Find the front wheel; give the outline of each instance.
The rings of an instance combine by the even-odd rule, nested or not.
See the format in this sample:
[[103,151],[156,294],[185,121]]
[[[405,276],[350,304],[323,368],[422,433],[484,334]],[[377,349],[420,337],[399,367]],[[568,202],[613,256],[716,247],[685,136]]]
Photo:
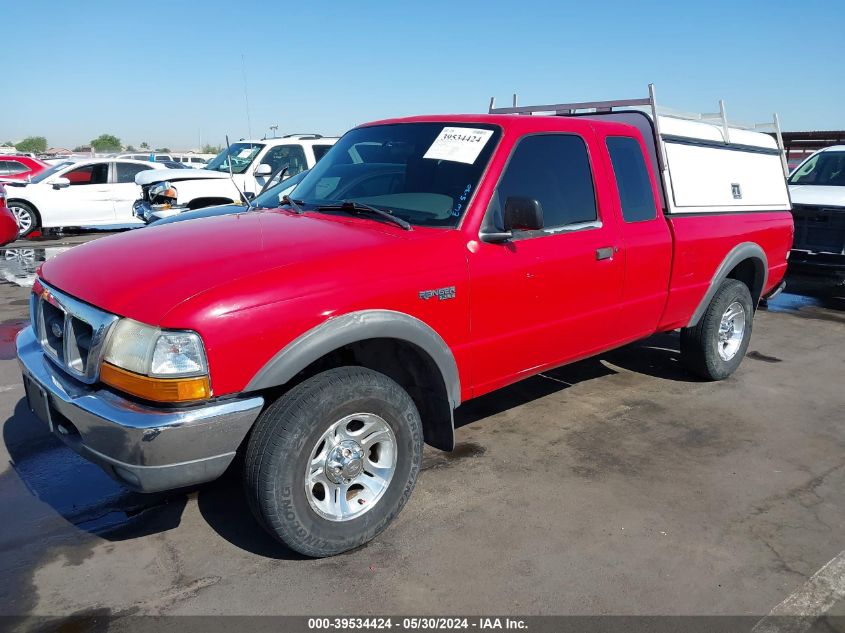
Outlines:
[[748,287],[742,282],[732,279],[725,279],[713,297],[704,314],[694,327],[681,329],[681,349],[682,361],[689,370],[707,380],[721,380],[731,375],[738,367],[745,355],[751,337],[753,316],[753,301]]
[[259,418],[248,443],[245,458],[245,486],[250,505],[259,522],[276,538],[295,551],[314,557],[330,556],[355,548],[373,539],[398,515],[412,492],[420,468],[423,444],[422,425],[417,408],[405,390],[385,375],[361,367],[343,367],[326,371],[303,382],[269,406]]
[[34,231],[38,228],[38,215],[32,206],[22,201],[14,200],[8,203],[8,207],[15,218],[19,231],[18,237],[25,237]]

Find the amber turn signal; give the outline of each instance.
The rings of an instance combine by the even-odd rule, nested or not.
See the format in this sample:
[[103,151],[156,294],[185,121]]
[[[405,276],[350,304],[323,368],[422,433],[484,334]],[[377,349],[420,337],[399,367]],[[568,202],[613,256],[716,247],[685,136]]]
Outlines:
[[180,378],[154,378],[128,371],[108,363],[103,363],[101,367],[100,378],[103,383],[127,393],[150,401],[166,403],[174,403],[195,401],[209,398],[211,394],[210,384],[207,376]]

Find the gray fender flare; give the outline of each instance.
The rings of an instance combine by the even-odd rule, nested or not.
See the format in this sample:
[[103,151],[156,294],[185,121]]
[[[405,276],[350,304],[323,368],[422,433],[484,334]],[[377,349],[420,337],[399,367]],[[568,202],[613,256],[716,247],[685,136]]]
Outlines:
[[365,310],[345,314],[328,320],[299,336],[277,353],[259,370],[246,387],[245,392],[269,388],[285,384],[298,373],[323,356],[345,345],[372,338],[394,338],[414,344],[430,356],[440,371],[452,410],[461,403],[459,374],[455,360],[449,347],[436,331],[419,319],[401,312],[386,310]]
[[726,256],[717,269],[708,289],[688,323],[687,327],[693,327],[699,322],[719,287],[733,269],[742,262],[749,259],[754,262],[757,270],[755,287],[751,293],[759,299],[766,285],[768,274],[768,264],[766,254],[758,244],[751,242],[744,242],[734,247]]

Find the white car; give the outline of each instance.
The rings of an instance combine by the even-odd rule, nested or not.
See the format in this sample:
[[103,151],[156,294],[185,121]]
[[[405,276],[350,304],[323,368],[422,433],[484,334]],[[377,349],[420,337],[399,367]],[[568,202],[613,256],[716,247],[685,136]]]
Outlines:
[[166,171],[165,166],[159,163],[126,159],[101,158],[61,163],[35,176],[28,182],[5,181],[8,199],[7,205],[16,217],[22,238],[35,230],[45,228],[139,224],[132,211],[133,202],[141,195],[141,188],[135,182],[136,175],[141,172],[155,170]]
[[252,197],[260,192],[269,179],[286,166],[286,177],[291,177],[314,166],[338,139],[324,137],[314,134],[302,134],[253,141],[243,140],[233,143],[209,162],[205,168],[197,170],[168,170],[139,174],[135,181],[142,187],[143,194],[135,207],[135,213],[140,218],[152,216],[156,201],[149,191],[158,183],[167,183],[167,205],[181,209],[196,209],[208,206],[228,204],[242,201],[242,196]]

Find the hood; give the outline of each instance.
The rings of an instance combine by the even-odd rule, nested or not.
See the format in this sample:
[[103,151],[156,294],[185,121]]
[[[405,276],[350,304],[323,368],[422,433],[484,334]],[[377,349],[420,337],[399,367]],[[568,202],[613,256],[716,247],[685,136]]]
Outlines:
[[137,174],[135,179],[136,183],[142,186],[156,182],[167,181],[174,182],[188,180],[217,179],[227,179],[231,176],[227,173],[201,169],[152,169],[143,171]]
[[151,222],[150,226],[160,226],[189,220],[193,220],[224,215],[228,215],[247,212],[244,204],[230,204],[228,205],[205,207],[191,211],[186,211]]
[[[255,279],[257,275],[268,274],[276,297],[282,294],[280,270],[295,266],[312,274],[331,275],[340,261],[349,263],[355,251],[371,250],[392,245],[400,246],[408,240],[438,231],[422,229],[410,232],[374,221],[311,214],[297,215],[282,211],[253,211],[245,213],[144,228],[92,241],[74,248],[43,264],[39,274],[44,281],[69,294],[112,313],[156,325],[176,306],[217,286],[238,287],[238,280]],[[298,285],[295,272],[283,272],[286,284],[293,287],[283,292],[303,293],[309,289]]]
[[793,204],[820,206],[840,206],[845,207],[845,186],[798,185],[790,185],[789,188],[790,197]]

